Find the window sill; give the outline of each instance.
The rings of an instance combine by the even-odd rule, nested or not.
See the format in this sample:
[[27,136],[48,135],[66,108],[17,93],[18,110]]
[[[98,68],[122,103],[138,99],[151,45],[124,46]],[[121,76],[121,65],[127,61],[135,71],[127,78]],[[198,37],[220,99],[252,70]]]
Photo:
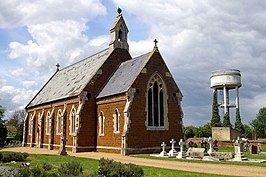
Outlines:
[[163,131],[168,130],[167,127],[153,127],[149,126],[151,127],[147,127],[147,130],[152,131]]

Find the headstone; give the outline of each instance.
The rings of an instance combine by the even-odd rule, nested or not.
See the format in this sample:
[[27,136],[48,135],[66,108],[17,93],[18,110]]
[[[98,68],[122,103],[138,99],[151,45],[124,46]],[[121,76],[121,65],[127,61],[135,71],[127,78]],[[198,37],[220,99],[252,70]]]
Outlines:
[[187,156],[191,157],[192,158],[203,158],[206,154],[205,148],[189,148],[187,152]]
[[162,150],[160,154],[158,155],[161,156],[167,156],[167,152],[165,150],[165,146],[166,146],[165,142],[162,142],[161,147],[162,145]]
[[170,157],[174,157],[177,156],[177,152],[174,148],[174,146],[176,142],[173,138],[170,142],[172,145],[171,144],[171,149],[168,153],[169,158]]
[[61,137],[61,141],[60,148],[58,154],[61,155],[68,155],[66,151],[65,144],[66,146],[66,140],[64,136]]
[[258,149],[257,146],[251,144],[249,148],[250,154],[257,154],[258,153]]
[[208,152],[209,156],[213,151],[212,145],[213,141],[211,137],[209,137],[208,140],[209,144],[209,148]]
[[179,147],[180,145],[180,150],[177,155],[176,157],[179,158],[186,158],[186,153],[184,147],[185,143],[182,138],[181,140],[180,138]]
[[234,145],[235,149],[235,156],[233,160],[236,161],[242,161],[249,160],[244,156],[243,147],[243,141],[238,137]]

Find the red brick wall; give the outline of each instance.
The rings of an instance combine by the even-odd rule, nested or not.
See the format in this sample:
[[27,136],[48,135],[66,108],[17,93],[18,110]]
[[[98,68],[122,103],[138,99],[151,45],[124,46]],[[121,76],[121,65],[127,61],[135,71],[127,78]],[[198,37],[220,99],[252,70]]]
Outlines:
[[[180,124],[181,118],[181,111],[178,105],[178,98],[177,98],[179,91],[172,77],[167,77],[165,72],[169,72],[166,66],[159,53],[155,52],[154,54],[147,64],[145,68],[147,69],[147,73],[141,73],[135,81],[132,87],[138,89],[139,93],[134,93],[134,100],[130,110],[130,118],[131,122],[128,137],[127,146],[130,148],[156,147],[160,147],[160,145],[163,141],[169,145],[169,141],[173,138],[176,140],[183,138],[182,125]],[[146,95],[147,85],[150,78],[155,72],[159,72],[158,73],[166,84],[168,99],[167,101],[168,105],[168,112],[169,130],[147,130],[145,123],[147,115],[145,110],[146,104]],[[173,96],[175,92],[177,96]]]
[[[123,112],[125,107],[126,101],[125,97],[123,95],[121,98],[108,103],[101,102],[100,104],[98,101],[97,106],[98,117],[97,122],[97,146],[101,146],[112,148],[113,147],[121,148],[122,139],[121,139],[124,128],[124,116]],[[115,114],[115,113],[116,108],[118,110],[119,114],[119,133],[114,133],[114,119],[113,114]],[[104,118],[104,134],[103,136],[99,136],[99,130],[100,124],[99,126],[99,121],[100,113],[103,112]],[[105,149],[98,147],[96,151],[107,152],[113,152],[120,153],[120,150],[110,149]],[[109,100],[108,98],[107,101]]]

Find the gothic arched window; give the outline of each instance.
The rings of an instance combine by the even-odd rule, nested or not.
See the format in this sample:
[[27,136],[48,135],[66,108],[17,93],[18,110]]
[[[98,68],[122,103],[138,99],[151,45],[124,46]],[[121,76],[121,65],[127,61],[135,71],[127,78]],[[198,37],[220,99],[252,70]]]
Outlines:
[[76,118],[76,110],[74,106],[73,106],[70,113],[70,118],[69,116],[70,120],[70,134],[76,133],[75,132]]
[[113,115],[114,119],[113,118],[114,126],[114,133],[119,133],[119,114],[118,109],[115,109],[115,111]]
[[104,134],[104,116],[103,112],[100,112],[99,121],[99,136],[103,136]]
[[57,131],[56,131],[58,136],[59,135],[62,133],[63,127],[62,128],[63,124],[63,117],[61,109],[59,109],[57,115]]
[[118,41],[122,41],[122,37],[123,33],[121,29],[119,29],[118,36]]
[[168,120],[167,119],[166,106],[167,108],[166,93],[166,88],[164,83],[160,76],[158,74],[154,74],[148,83],[147,92],[147,106],[146,104],[147,113],[148,129],[166,129],[165,124]]
[[48,111],[46,117],[46,135],[49,135],[50,134],[51,124],[51,116],[50,111]]

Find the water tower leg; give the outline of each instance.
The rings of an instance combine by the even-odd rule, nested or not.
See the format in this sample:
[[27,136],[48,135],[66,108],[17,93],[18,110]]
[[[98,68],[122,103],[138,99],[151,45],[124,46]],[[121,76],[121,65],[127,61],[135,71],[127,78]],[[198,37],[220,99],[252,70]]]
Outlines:
[[226,87],[226,86],[223,87],[224,97],[224,114],[228,113],[228,108],[229,100],[229,96],[228,93],[229,95],[228,90]]
[[235,105],[236,103],[236,108],[239,108],[239,88],[238,87],[234,88],[236,89],[236,102]]

